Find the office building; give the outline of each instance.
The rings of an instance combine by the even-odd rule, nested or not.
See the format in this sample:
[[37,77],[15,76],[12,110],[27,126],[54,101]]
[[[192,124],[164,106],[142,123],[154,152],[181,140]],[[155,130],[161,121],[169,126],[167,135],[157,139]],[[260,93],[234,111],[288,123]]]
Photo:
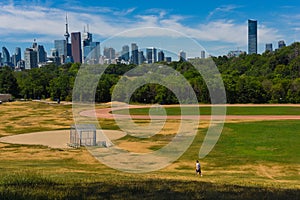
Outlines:
[[146,60],[145,56],[144,55],[143,51],[138,51],[138,63],[139,65],[144,63]]
[[49,61],[56,65],[60,65],[61,63],[61,58],[60,58],[58,50],[56,48],[52,48],[50,52]]
[[172,58],[170,57],[165,57],[165,61],[169,63],[172,62]]
[[205,56],[205,51],[203,50],[200,52],[201,56],[200,58],[203,59],[207,58]]
[[65,62],[67,55],[67,45],[66,40],[54,40],[54,48],[57,49],[59,57],[60,57],[61,63],[65,63]]
[[272,43],[267,43],[265,47],[265,52],[268,52],[266,51],[271,52],[273,51]]
[[81,39],[81,33],[79,32],[74,32],[72,33],[71,34],[71,45],[72,53],[72,57],[74,61],[74,62],[78,63],[82,63],[82,56]]
[[158,54],[158,62],[161,62],[165,60],[165,56],[163,51],[159,51]]
[[257,21],[255,20],[248,20],[248,54],[257,54]]
[[25,52],[24,53],[24,59],[25,65],[25,69],[30,69],[37,68],[38,66],[38,60],[37,51],[34,50],[34,48],[26,48]]
[[128,45],[124,45],[122,48],[121,55],[121,59],[127,62],[128,62],[130,57],[129,52],[129,46]]
[[16,47],[15,52],[15,61],[14,59],[15,63],[14,62],[15,65],[13,66],[17,66],[17,64],[20,60],[21,62],[21,48],[20,47]]
[[278,49],[280,49],[286,46],[285,41],[284,40],[280,40],[279,42],[278,40]]
[[99,63],[100,53],[100,42],[93,42],[93,39],[92,34],[87,31],[84,30],[83,37],[83,60],[85,64],[88,58],[89,62],[89,64],[95,64]]
[[90,64],[95,64],[99,63],[100,53],[100,42],[91,42],[89,46],[84,46],[83,48],[84,62],[85,64],[88,59],[89,63]]
[[179,60],[187,61],[186,60],[186,51],[185,53],[182,49],[179,53]]
[[3,66],[11,66],[11,59],[10,54],[6,47],[2,47],[2,62]]
[[38,63],[46,63],[47,58],[47,54],[45,50],[43,45],[38,45],[37,48],[37,59]]
[[113,60],[116,58],[116,54],[115,49],[111,47],[107,48],[105,47],[103,51],[103,55],[104,55],[106,59]]
[[59,56],[66,56],[67,54],[67,49],[66,40],[54,40],[54,48],[57,49]]
[[146,55],[147,63],[153,63],[157,62],[157,52],[156,48],[152,47],[148,48],[146,50]]
[[138,45],[137,47],[136,43],[132,43],[131,46],[131,63],[137,65],[138,65]]

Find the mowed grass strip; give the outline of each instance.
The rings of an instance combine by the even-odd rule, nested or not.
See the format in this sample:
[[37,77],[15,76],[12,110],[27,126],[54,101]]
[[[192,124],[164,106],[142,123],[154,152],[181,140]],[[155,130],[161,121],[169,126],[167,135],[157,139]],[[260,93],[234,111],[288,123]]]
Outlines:
[[[298,107],[286,106],[231,106],[233,107],[229,106],[227,108],[226,114],[229,115],[300,115],[300,106]],[[154,108],[150,108],[133,108],[128,111],[132,115],[149,115],[149,113],[150,109],[151,109],[151,115],[165,115],[165,113],[168,115],[191,115],[195,114],[195,109],[197,109],[197,107],[170,107],[160,108],[162,107]],[[201,115],[211,115],[212,111],[210,106],[200,107],[202,106],[198,107],[200,116]],[[112,112],[115,114],[127,114],[127,110],[116,110]],[[218,115],[220,113],[214,113]]]
[[[300,164],[300,150],[299,146],[300,136],[300,120],[283,120],[281,121],[264,121],[252,122],[230,123],[225,123],[222,133],[213,149],[205,159],[210,160],[218,166],[243,165],[248,163],[275,162],[279,164]],[[190,160],[199,153],[199,150],[204,139],[207,129],[200,129],[193,143],[187,151],[182,157],[183,160]]]

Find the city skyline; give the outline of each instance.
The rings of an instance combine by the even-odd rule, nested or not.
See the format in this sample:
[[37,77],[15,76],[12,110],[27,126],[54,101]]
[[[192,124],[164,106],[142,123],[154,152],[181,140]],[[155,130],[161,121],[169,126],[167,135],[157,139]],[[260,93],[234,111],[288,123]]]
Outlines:
[[[114,1],[118,6],[110,2],[70,1],[44,0],[35,1],[23,0],[12,0],[5,3],[0,3],[0,9],[5,11],[0,14],[0,18],[2,22],[0,26],[1,31],[0,36],[1,46],[6,46],[11,52],[16,47],[21,47],[22,50],[30,46],[34,38],[40,43],[44,45],[48,53],[53,46],[53,40],[58,39],[64,39],[64,26],[65,14],[68,13],[69,19],[69,32],[83,32],[83,26],[89,24],[95,40],[101,42],[112,36],[121,32],[135,28],[156,27],[171,29],[178,31],[194,39],[207,50],[208,53],[215,56],[221,55],[225,55],[231,50],[240,49],[247,52],[247,19],[254,19],[258,21],[258,53],[264,52],[266,43],[272,43],[275,48],[279,40],[284,40],[288,45],[295,41],[299,41],[300,35],[299,10],[300,6],[298,2],[290,1],[268,3],[255,1],[239,3],[235,1],[225,1],[227,3],[190,1],[185,4],[179,1],[174,1],[171,6],[168,2],[153,1],[151,4],[138,4],[128,1]],[[172,47],[169,50],[177,53],[181,49],[188,49],[181,43],[178,48]],[[164,32],[156,33],[158,37],[163,37],[167,35]],[[191,53],[187,51],[188,55],[195,57],[193,53],[199,56],[199,52],[193,52]],[[150,46],[160,46],[155,43]],[[122,49],[119,46],[113,48]]]

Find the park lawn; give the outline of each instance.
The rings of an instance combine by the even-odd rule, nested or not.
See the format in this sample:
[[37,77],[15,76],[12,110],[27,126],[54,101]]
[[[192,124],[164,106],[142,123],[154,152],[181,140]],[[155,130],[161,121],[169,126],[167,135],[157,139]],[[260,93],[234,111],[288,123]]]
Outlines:
[[[200,178],[194,175],[194,166],[208,126],[199,126],[199,131],[193,143],[179,159],[169,166],[158,171],[142,174],[130,174],[114,170],[100,163],[83,148],[75,149],[51,149],[43,146],[33,145],[26,145],[0,144],[0,199],[95,199],[100,197],[104,199],[138,199],[142,198],[157,199],[288,199],[299,199],[300,193],[299,173],[300,165],[299,154],[300,122],[296,120],[245,122],[226,123],[218,143],[208,156],[200,160],[204,176]],[[4,134],[22,134],[22,129],[17,122],[22,122],[23,118],[17,115],[23,116],[28,112],[32,117],[37,116],[41,113],[52,119],[49,127],[43,123],[46,117],[35,117],[36,122],[32,123],[33,130],[46,127],[52,130],[56,128],[56,123],[64,124],[62,128],[69,128],[71,121],[67,117],[55,118],[66,111],[72,114],[70,106],[61,105],[57,106],[32,102],[25,104],[21,102],[16,102],[0,108],[0,112],[2,112],[1,119],[10,122],[7,117],[14,117],[15,123],[11,124],[11,129],[1,129]],[[117,141],[120,145],[130,142],[142,142],[141,149],[156,150],[160,148],[173,138],[172,127],[176,120],[169,120],[164,132],[147,139],[141,139],[128,136]],[[115,122],[110,120],[98,119],[107,128],[117,129]],[[147,124],[148,120],[135,120],[142,124]],[[24,133],[30,131],[30,126],[24,128]],[[17,106],[23,108],[18,111]],[[0,124],[2,128],[7,124]]]
[[[244,105],[246,106],[229,106],[228,105],[226,114],[229,115],[300,115],[300,105],[299,107],[293,106],[250,106]],[[168,115],[181,115],[193,115],[198,113],[195,113],[195,107],[182,107],[182,112],[180,107],[165,107],[165,111],[160,107],[156,108],[150,108],[146,107],[148,108],[133,108],[129,110],[130,114],[133,115],[148,115],[150,110],[151,109],[151,115],[165,115],[165,113]],[[202,106],[202,108],[200,104],[199,110],[199,114],[202,115],[211,115],[211,107],[209,106]],[[126,110],[116,110],[112,112],[115,114],[126,114]]]

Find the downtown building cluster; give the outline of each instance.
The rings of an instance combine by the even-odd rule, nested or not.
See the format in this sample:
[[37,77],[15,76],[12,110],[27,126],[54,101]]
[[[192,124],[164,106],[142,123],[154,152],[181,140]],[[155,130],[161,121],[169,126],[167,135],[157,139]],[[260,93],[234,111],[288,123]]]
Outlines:
[[[8,66],[13,68],[17,70],[29,69],[41,67],[47,64],[51,64],[52,63],[56,65],[73,62],[80,63],[92,52],[97,55],[92,56],[99,58],[100,56],[100,42],[93,42],[92,38],[92,34],[84,30],[83,36],[81,40],[81,32],[73,32],[69,35],[68,28],[67,16],[66,19],[66,31],[64,35],[65,39],[59,40],[54,40],[54,48],[50,49],[50,53],[47,57],[47,53],[45,50],[43,45],[38,45],[35,39],[31,47],[25,49],[24,54],[23,61],[21,55],[21,48],[17,47],[14,54],[11,57],[9,52],[6,47],[2,47],[2,53],[0,53],[0,66]],[[71,43],[69,43],[69,39],[71,36]],[[96,60],[93,62],[97,63],[98,61]]]
[[[69,33],[67,15],[66,17],[65,30],[64,39],[58,40],[54,40],[54,48],[51,49],[48,56],[43,45],[38,45],[35,39],[31,47],[25,49],[23,60],[21,56],[21,48],[17,47],[11,57],[10,54],[6,47],[2,47],[2,52],[0,52],[0,66],[9,66],[16,70],[31,69],[41,67],[47,64],[53,64],[58,65],[68,63],[106,64],[115,64],[119,63],[126,64],[133,64],[137,65],[145,63],[152,63],[165,61],[166,62],[171,62],[173,57],[166,56],[164,51],[161,50],[154,47],[149,47],[141,50],[136,43],[131,43],[131,46],[127,45],[123,46],[120,52],[118,52],[112,47],[104,47],[102,55],[101,53],[100,42],[93,42],[93,36],[89,31],[88,25],[86,31],[85,27],[83,33],[79,32],[75,32]],[[248,54],[257,54],[258,50],[258,33],[257,20],[252,20],[248,19]],[[229,51],[226,57],[237,57],[242,54],[246,54],[246,51],[237,50]],[[178,54],[178,60],[188,60],[185,52],[181,50]],[[265,47],[265,52],[273,52],[273,43],[267,43]],[[278,43],[278,49],[286,46],[285,41],[281,40]],[[205,51],[201,51],[200,58],[206,58]]]
[[[249,55],[258,53],[258,31],[257,20],[253,20],[249,19],[248,22],[248,53]],[[238,50],[229,51],[227,55],[229,57],[237,57],[241,55],[242,54],[246,54],[246,52],[238,49]],[[273,44],[271,43],[266,43],[265,46],[265,52],[273,52]],[[282,48],[286,46],[286,45],[284,40],[280,40],[279,42],[278,40],[278,47],[275,51]]]
[[[2,54],[0,51],[0,66],[9,66],[16,70],[21,70],[41,67],[47,64],[51,64],[59,65],[67,63],[76,63],[99,64],[115,64],[119,63],[126,64],[133,64],[138,65],[143,63],[168,62],[172,62],[172,57],[165,56],[164,52],[154,47],[150,47],[145,49],[139,49],[137,43],[131,43],[131,50],[128,45],[124,45],[121,51],[117,52],[113,47],[104,47],[102,55],[100,52],[100,42],[93,42],[93,36],[89,31],[88,25],[86,31],[85,27],[83,33],[79,32],[72,32],[70,35],[68,28],[68,20],[66,15],[64,39],[54,40],[54,48],[50,49],[50,53],[48,56],[43,45],[38,45],[35,39],[31,47],[25,49],[23,60],[21,57],[21,48],[17,47],[12,57],[6,47],[2,47]],[[180,59],[186,60],[186,52],[181,50],[178,55],[179,60]],[[201,52],[201,56],[205,56],[205,52]]]

